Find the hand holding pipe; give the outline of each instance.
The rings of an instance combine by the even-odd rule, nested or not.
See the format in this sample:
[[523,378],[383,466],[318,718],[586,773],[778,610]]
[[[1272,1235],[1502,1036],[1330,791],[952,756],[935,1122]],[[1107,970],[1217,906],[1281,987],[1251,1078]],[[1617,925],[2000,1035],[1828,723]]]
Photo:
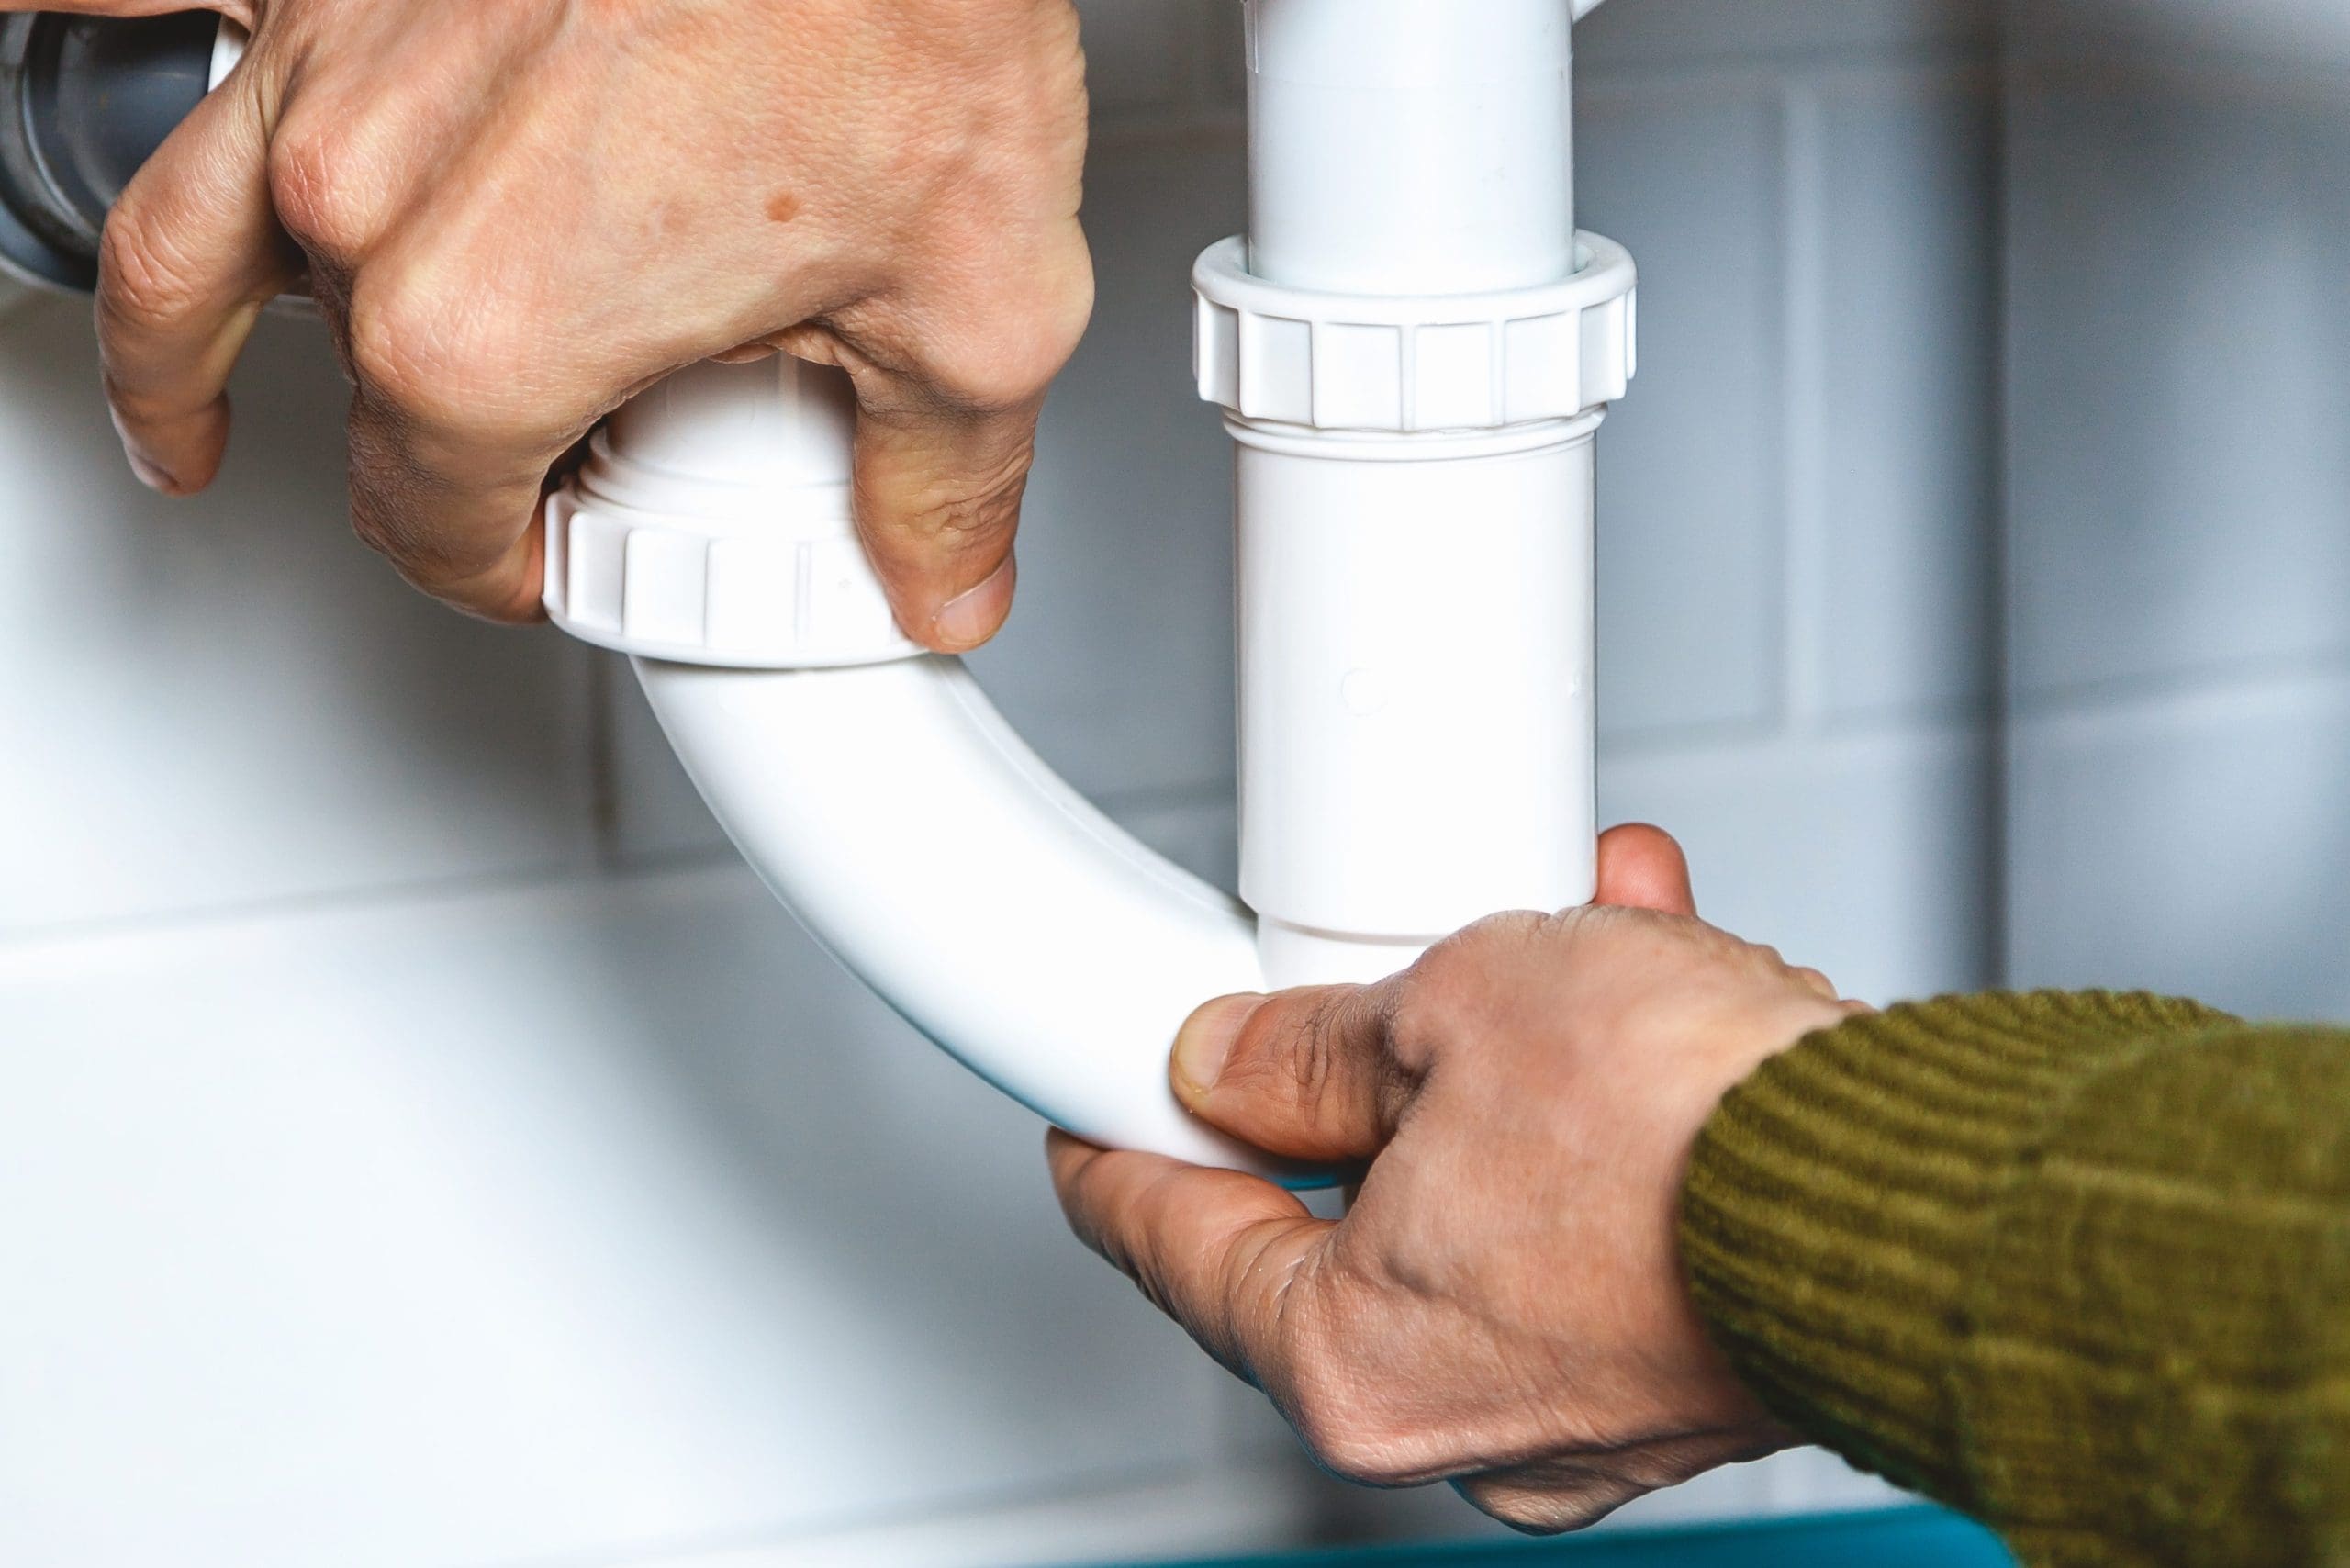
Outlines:
[[[168,18],[138,15],[186,0],[66,0],[67,15],[0,0],[0,77],[18,87],[0,119],[0,155],[14,150],[29,271],[95,286],[108,398],[133,470],[162,493],[185,497],[210,484],[230,436],[226,385],[261,303],[312,279],[354,386],[348,443],[354,529],[420,588],[492,621],[538,620],[543,482],[621,400],[680,365],[781,348],[856,368],[860,522],[898,614],[919,643],[950,652],[984,643],[1010,610],[1013,538],[1043,395],[1083,330],[1091,287],[1078,207],[1086,129],[1083,63],[1072,0],[916,6],[887,0],[712,7],[702,0],[644,0],[625,6],[412,4],[412,0],[208,0],[208,10]],[[205,99],[202,40],[214,11],[252,25],[221,92]],[[184,56],[167,106],[144,91],[158,59]]]
[[839,375],[783,359],[679,372],[614,416],[547,515],[545,607],[569,632],[629,654],[685,765],[749,860],[825,946],[942,1046],[1040,1114],[1088,1139],[1295,1178],[1191,1122],[1166,1084],[1166,1050],[1192,1006],[1218,993],[1387,974],[1448,931],[1494,909],[1583,902],[1592,885],[1592,436],[1633,372],[1634,269],[1619,247],[1572,229],[1571,90],[1570,0],[1250,0],[1251,237],[1213,248],[1198,267],[1200,386],[1239,442],[1243,893],[1260,919],[1157,859],[1068,790],[1012,734],[957,664],[925,655],[900,631],[850,516],[851,395]]
[[631,653],[670,739],[736,844],[822,942],[947,1050],[1054,1122],[1093,1141],[1285,1175],[1189,1120],[1166,1083],[1166,1052],[1191,1007],[1218,993],[1386,975],[1449,931],[1495,909],[1585,902],[1594,879],[1592,611],[1593,435],[1634,372],[1635,269],[1619,246],[1572,229],[1569,0],[1253,0],[1251,25],[1251,236],[1212,248],[1197,267],[1199,383],[1238,442],[1242,890],[1257,922],[1130,842],[1041,767],[956,666],[921,657],[890,623],[855,549],[837,386],[796,366],[693,370],[617,417],[550,516],[548,608],[574,633]]

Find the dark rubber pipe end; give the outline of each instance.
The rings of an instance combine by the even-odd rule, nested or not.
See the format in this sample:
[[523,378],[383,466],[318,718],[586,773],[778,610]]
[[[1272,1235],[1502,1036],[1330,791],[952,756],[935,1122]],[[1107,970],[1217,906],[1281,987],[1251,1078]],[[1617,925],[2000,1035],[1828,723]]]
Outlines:
[[0,18],[0,271],[35,284],[85,292],[95,286],[99,238],[108,212],[134,174],[206,95],[220,21],[213,12],[193,11],[151,17],[107,18],[43,12]]

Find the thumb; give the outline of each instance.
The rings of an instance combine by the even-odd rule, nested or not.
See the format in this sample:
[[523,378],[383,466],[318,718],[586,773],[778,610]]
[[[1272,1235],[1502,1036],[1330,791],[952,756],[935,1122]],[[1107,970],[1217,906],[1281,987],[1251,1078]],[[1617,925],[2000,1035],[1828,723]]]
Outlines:
[[964,653],[992,638],[1009,615],[1017,577],[1013,544],[1030,468],[1042,399],[1010,409],[979,412],[943,405],[912,409],[864,406],[859,413],[856,456],[856,514],[866,549],[907,635],[938,653]]
[[1643,824],[1628,824],[1609,830],[1599,839],[1596,904],[1644,909],[1670,914],[1694,916],[1697,913],[1686,857],[1678,843],[1662,829]]
[[1169,1072],[1177,1095],[1192,1113],[1227,1134],[1270,1153],[1313,1162],[1360,1161],[1374,1158],[1393,1137],[1404,1107],[1417,1089],[1420,1073],[1397,1060],[1388,1032],[1393,981],[1371,987],[1338,986],[1303,989],[1270,996],[1235,996],[1210,1002],[1193,1014],[1179,1034]]

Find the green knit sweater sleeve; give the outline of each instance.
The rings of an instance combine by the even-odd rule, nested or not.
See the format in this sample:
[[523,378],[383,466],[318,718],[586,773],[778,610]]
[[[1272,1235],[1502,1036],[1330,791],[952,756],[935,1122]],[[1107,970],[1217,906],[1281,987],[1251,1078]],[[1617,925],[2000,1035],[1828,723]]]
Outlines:
[[1680,1241],[1695,1303],[1739,1372],[1784,1421],[1858,1464],[1983,1518],[2033,1566],[2350,1564],[2350,1032],[2246,1025],[2195,1004],[2144,996],[2042,993],[1947,999],[1846,1022],[1776,1058],[1728,1095],[1701,1134],[1682,1193]]

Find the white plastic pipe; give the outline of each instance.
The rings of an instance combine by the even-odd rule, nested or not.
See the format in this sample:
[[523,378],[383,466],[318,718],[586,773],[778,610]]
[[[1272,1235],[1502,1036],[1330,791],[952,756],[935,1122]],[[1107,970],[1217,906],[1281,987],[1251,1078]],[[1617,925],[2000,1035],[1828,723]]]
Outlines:
[[1553,282],[1575,271],[1571,0],[1250,0],[1247,8],[1249,103],[1250,274],[1292,288],[1371,296],[1467,294]]
[[823,945],[923,1030],[1001,1089],[1088,1139],[1300,1179],[1192,1122],[1168,1088],[1166,1053],[1190,1008],[1228,991],[1388,973],[1439,935],[1495,908],[1575,902],[1590,891],[1590,438],[1630,370],[1630,263],[1617,247],[1573,231],[1567,112],[1571,0],[1252,0],[1258,257],[1232,241],[1201,262],[1201,380],[1239,440],[1245,894],[1260,919],[1158,859],[1071,792],[1013,734],[957,663],[920,655],[894,624],[854,531],[845,380],[787,359],[686,370],[617,415],[547,513],[548,611],[576,635],[627,652],[687,768],[744,856]]
[[1572,0],[1249,0],[1250,230],[1245,274],[1214,252],[1203,263],[1203,392],[1225,405],[1237,447],[1243,897],[1262,919],[1262,956],[1270,985],[1370,980],[1395,971],[1443,934],[1499,908],[1560,908],[1592,896],[1595,829],[1593,774],[1593,454],[1600,398],[1583,385],[1585,300],[1566,286],[1588,260],[1575,234],[1572,140]]
[[1441,936],[1498,909],[1559,909],[1591,898],[1596,852],[1593,763],[1593,418],[1481,438],[1330,440],[1231,421],[1238,442],[1243,898],[1259,915],[1261,955],[1269,985],[1371,980],[1398,970]]
[[1258,1164],[1187,1116],[1166,1088],[1167,1050],[1186,1014],[1208,997],[1260,985],[1247,912],[1135,842],[1054,775],[1007,726],[957,661],[928,657],[837,670],[760,673],[637,660],[637,670],[667,735],[745,857],[820,941],[918,1027],[993,1084],[1052,1120],[1103,1142],[1217,1164]]
[[1058,1125],[1102,1142],[1302,1179],[1212,1134],[1184,1113],[1167,1083],[1167,1055],[1183,1018],[1205,999],[1263,985],[1248,912],[1132,840],[1051,772],[1004,722],[958,661],[924,655],[898,631],[856,538],[850,503],[852,401],[845,375],[780,356],[748,365],[706,364],[677,374],[629,406],[599,433],[579,475],[549,502],[547,606],[560,625],[586,639],[628,652],[673,747],[744,858],[825,948],[918,1027],[988,1081]]

